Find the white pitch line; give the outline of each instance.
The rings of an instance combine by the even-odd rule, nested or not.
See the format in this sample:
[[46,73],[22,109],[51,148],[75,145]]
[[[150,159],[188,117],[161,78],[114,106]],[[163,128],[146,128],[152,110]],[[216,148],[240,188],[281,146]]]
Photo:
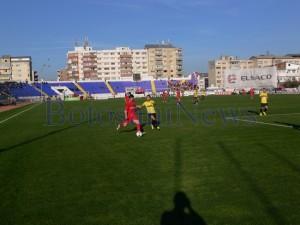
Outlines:
[[293,126],[278,124],[269,123],[256,121],[245,120],[236,118],[232,118],[232,117],[230,118],[226,118],[228,119],[232,119],[240,121],[249,122],[253,122],[253,124],[258,124],[256,123],[261,124],[275,126],[289,128],[293,128]]
[[[287,114],[269,114],[265,117],[270,117],[283,116],[296,115],[300,115],[300,113],[291,113]],[[250,117],[248,116],[242,116],[238,117],[235,118],[241,118]],[[255,115],[257,116],[253,115],[255,117],[260,117],[260,115]],[[229,118],[233,118],[231,117],[226,117]]]
[[41,104],[41,103],[38,104],[31,107],[16,114],[4,120],[0,121],[0,124],[5,122],[23,113]]

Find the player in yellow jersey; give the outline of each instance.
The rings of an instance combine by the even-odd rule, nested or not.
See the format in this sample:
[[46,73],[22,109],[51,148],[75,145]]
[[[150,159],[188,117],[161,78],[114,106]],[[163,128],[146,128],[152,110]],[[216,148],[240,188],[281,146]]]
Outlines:
[[201,94],[202,97],[201,100],[204,100],[205,95],[205,91],[206,90],[202,89]]
[[159,130],[160,128],[156,119],[156,113],[155,108],[154,108],[156,103],[154,102],[156,101],[151,100],[151,96],[149,95],[146,96],[146,100],[141,106],[137,106],[140,108],[144,106],[146,107],[149,119],[150,117],[151,119],[151,128],[153,129],[155,128]]
[[268,93],[267,93],[265,88],[263,88],[262,92],[260,94],[261,101],[260,116],[265,115],[266,115],[266,111],[268,110]]
[[199,95],[197,87],[194,91],[194,103],[192,103],[198,105],[199,99],[198,93]]

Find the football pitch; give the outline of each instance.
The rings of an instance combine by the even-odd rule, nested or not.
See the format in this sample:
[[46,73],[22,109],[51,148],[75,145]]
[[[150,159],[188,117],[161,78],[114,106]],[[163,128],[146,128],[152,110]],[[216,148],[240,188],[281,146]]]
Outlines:
[[[252,100],[247,95],[235,96],[207,96],[197,105],[193,105],[193,97],[182,97],[182,106],[178,107],[174,97],[164,104],[160,98],[155,98],[161,130],[152,130],[148,123],[145,107],[138,111],[145,134],[141,137],[136,137],[135,125],[130,124],[116,132],[116,125],[123,120],[124,99],[114,99],[95,101],[39,103],[0,113],[0,225],[32,224],[37,225],[81,225],[85,224],[110,225],[165,225],[169,224],[188,225],[210,224],[231,225],[239,224],[256,225],[300,225],[300,95],[270,95],[268,116],[259,116],[259,96]],[[136,103],[141,104],[145,98],[135,98]]]

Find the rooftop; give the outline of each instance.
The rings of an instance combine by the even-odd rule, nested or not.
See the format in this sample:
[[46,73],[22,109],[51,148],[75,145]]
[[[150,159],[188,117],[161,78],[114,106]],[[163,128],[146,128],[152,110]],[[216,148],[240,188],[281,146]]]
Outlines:
[[172,45],[173,44],[165,43],[167,44],[163,43],[161,44],[147,44],[145,45],[145,49],[154,48],[177,48]]

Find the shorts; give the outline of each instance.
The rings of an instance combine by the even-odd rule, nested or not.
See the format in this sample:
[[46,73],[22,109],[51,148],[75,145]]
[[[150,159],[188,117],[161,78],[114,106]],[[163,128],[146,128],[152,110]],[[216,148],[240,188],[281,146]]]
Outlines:
[[139,120],[137,116],[135,115],[128,115],[127,119],[126,120],[127,124],[128,123],[135,120]]
[[151,118],[153,116],[156,120],[156,113],[148,113],[148,118]]
[[261,108],[268,107],[268,103],[261,103]]

